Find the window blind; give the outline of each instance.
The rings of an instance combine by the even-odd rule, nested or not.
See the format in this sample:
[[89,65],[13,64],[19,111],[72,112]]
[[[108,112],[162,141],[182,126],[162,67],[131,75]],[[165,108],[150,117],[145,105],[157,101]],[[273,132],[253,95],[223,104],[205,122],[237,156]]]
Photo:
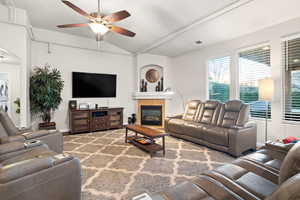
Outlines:
[[300,122],[300,38],[284,41],[283,46],[283,63],[285,71],[284,76],[284,103],[284,110],[283,115],[284,120]]
[[226,57],[222,57],[210,60],[209,60],[208,64],[209,94],[209,99],[212,100],[218,100],[222,102],[225,102],[229,100],[230,96],[230,58],[231,57],[227,56]]
[[270,45],[266,45],[261,47],[257,48],[250,49],[239,53],[239,81],[240,99],[249,104],[250,108],[251,117],[262,118],[267,118],[265,117],[271,118],[271,106],[268,101],[268,107],[265,101],[259,101],[259,80],[271,77],[270,52]]

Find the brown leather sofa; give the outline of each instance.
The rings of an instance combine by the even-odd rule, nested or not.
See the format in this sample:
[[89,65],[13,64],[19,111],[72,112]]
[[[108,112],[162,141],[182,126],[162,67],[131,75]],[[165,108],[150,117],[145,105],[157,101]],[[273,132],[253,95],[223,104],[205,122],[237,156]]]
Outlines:
[[61,132],[55,130],[51,131],[43,130],[37,131],[33,131],[29,129],[25,129],[21,130],[16,127],[13,122],[10,118],[7,113],[0,109],[0,144],[17,141],[22,142],[24,142],[28,140],[40,140],[46,144],[47,144],[50,149],[58,153],[62,153],[63,151],[63,136]]
[[167,118],[165,121],[165,130],[173,136],[187,140],[222,151],[227,152],[234,156],[239,156],[244,152],[248,150],[255,150],[256,148],[257,128],[255,123],[249,123],[249,105],[245,104],[241,101],[237,100],[229,101],[224,104],[217,101],[210,101],[202,102],[199,100],[194,100],[189,102],[186,106],[184,114]]
[[227,164],[210,171],[205,172],[192,180],[178,185],[163,192],[153,195],[152,199],[155,200],[300,200],[300,142],[294,145],[286,145],[275,143],[267,143],[265,147],[257,152],[239,159],[230,164]]
[[39,141],[26,141],[25,143],[19,142],[12,142],[0,145],[0,199],[7,200],[81,200],[81,169],[79,160],[68,155],[58,154],[50,150],[46,145]]

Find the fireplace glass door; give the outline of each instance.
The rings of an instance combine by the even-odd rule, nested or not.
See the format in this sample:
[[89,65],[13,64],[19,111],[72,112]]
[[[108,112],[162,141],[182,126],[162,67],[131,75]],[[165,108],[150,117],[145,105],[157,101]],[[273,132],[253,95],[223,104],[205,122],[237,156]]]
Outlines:
[[158,126],[162,126],[162,106],[156,106],[142,105],[141,108],[141,125]]

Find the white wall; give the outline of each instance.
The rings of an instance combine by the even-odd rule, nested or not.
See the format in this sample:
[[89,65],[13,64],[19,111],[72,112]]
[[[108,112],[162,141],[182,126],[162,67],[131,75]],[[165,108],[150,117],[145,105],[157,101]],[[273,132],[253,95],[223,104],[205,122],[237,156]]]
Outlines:
[[[93,51],[91,50],[76,48],[55,44],[50,45],[51,53],[48,53],[48,44],[41,42],[32,42],[32,66],[42,66],[47,63],[60,70],[65,84],[62,94],[63,101],[58,110],[55,112],[53,121],[57,122],[57,128],[63,131],[67,131],[69,129],[68,120],[68,101],[72,99],[72,72],[83,72],[102,73],[117,74],[117,98],[103,99],[98,98],[76,99],[79,102],[85,102],[93,104],[97,103],[100,106],[108,106],[112,107],[117,106],[125,107],[124,114],[124,123],[126,123],[128,115],[134,112],[134,103],[131,95],[134,90],[135,74],[133,62],[133,57],[129,54],[117,54]],[[34,127],[39,122],[35,121]]]
[[0,47],[12,53],[18,57],[20,61],[18,65],[20,76],[20,82],[23,83],[19,85],[20,91],[21,103],[20,126],[24,127],[28,126],[30,122],[29,113],[29,76],[28,71],[30,64],[30,59],[28,51],[30,44],[29,35],[26,28],[29,22],[25,11],[21,9],[14,9],[10,10],[6,7],[0,4]]
[[[300,138],[300,131],[299,133],[300,124],[289,124],[285,123],[281,120],[282,112],[282,76],[281,53],[281,42],[283,38],[293,34],[300,33],[300,19],[295,19],[279,25],[269,28],[263,30],[243,37],[228,41],[177,57],[171,59],[171,63],[172,67],[173,83],[176,88],[182,93],[186,100],[197,99],[205,100],[208,98],[207,89],[207,61],[212,58],[223,56],[231,56],[232,60],[231,67],[231,78],[232,83],[238,83],[237,68],[237,52],[241,49],[268,42],[271,46],[271,54],[272,76],[275,82],[275,96],[272,105],[272,119],[269,124],[269,139],[275,140],[288,136],[295,136]],[[264,121],[258,120],[258,139],[261,143],[264,139]],[[176,100],[172,101],[173,113],[180,112],[179,99],[177,96],[177,104]],[[238,98],[237,84],[232,84],[231,93],[232,98]]]

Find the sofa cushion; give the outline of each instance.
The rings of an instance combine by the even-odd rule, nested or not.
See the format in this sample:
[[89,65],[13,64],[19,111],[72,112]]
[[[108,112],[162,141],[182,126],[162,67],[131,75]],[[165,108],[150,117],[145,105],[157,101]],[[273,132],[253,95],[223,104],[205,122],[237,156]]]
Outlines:
[[218,117],[218,121],[217,125],[220,126],[228,128],[235,126],[243,126],[248,122],[249,114],[249,106],[243,103],[242,101],[238,100],[233,100],[227,102],[221,106],[220,113]]
[[250,172],[237,179],[236,182],[249,191],[259,197],[263,199],[274,192],[276,190],[277,186],[277,185],[266,179],[251,172]]
[[269,195],[276,190],[277,186],[277,181],[278,177],[271,172],[266,169],[259,166],[253,163],[242,159],[238,159],[231,164],[227,164],[217,168],[211,171],[205,172],[204,174],[211,177],[220,182],[229,188],[234,191],[245,199],[257,199],[258,196],[260,200],[263,199]]
[[204,139],[203,137],[202,130],[203,127],[205,125],[200,123],[195,122],[187,121],[184,123],[185,128],[184,130],[184,134],[188,136],[200,139]]
[[193,100],[191,101],[186,105],[184,114],[183,115],[183,119],[189,121],[193,121],[195,120],[197,116],[198,106],[200,105],[201,101],[199,100]]
[[198,114],[197,122],[198,122],[211,125],[215,125],[217,122],[218,117],[220,109],[221,103],[218,101],[206,101],[202,106],[202,107],[199,111],[199,116]]
[[184,134],[185,132],[185,120],[181,119],[170,119],[168,122],[168,131],[180,134]]
[[285,156],[286,155],[281,152],[272,151],[267,149],[261,149],[254,153],[243,157],[244,160],[248,160],[266,168],[270,170],[275,173],[279,174],[279,171],[283,161],[283,160]]
[[203,139],[210,143],[219,145],[228,146],[229,144],[229,131],[231,131],[231,130],[226,128],[213,126],[214,125],[203,125],[202,128],[202,135]]

